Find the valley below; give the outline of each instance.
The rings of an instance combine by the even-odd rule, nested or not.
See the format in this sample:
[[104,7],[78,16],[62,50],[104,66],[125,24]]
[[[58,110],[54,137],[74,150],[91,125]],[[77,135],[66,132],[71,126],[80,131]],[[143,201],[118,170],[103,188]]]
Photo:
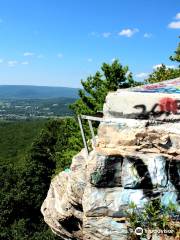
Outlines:
[[69,109],[69,105],[75,101],[75,99],[73,98],[59,97],[61,98],[41,99],[0,99],[0,119],[3,120],[19,120],[36,119],[45,118],[71,116],[73,115],[73,112]]

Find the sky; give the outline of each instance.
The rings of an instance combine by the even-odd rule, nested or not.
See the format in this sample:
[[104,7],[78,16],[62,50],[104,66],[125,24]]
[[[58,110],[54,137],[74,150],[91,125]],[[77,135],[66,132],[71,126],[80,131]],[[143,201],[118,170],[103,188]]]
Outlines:
[[80,79],[85,80],[90,74],[94,74],[101,66],[103,62],[111,64],[117,58],[123,66],[128,65],[135,79],[141,81],[158,66],[163,63],[171,67],[176,67],[176,63],[169,61],[169,56],[172,55],[179,41],[178,37],[180,34],[180,0],[0,0],[0,85],[4,84],[11,85],[33,85],[56,86],[81,87]]

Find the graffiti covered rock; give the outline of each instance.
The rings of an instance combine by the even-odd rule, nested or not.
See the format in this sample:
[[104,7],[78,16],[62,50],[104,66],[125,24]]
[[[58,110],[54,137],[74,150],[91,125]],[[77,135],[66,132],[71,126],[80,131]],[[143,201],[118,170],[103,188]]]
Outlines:
[[[180,126],[179,122],[180,112],[180,78],[175,80],[167,81],[159,85],[155,84],[126,90],[119,90],[113,93],[109,93],[104,104],[104,120],[109,119],[99,125],[96,143],[88,157],[84,149],[73,158],[70,170],[69,172],[62,172],[53,179],[48,193],[41,209],[45,220],[52,230],[63,239],[68,240],[76,240],[80,239],[87,240],[128,240],[127,218],[127,211],[131,203],[134,203],[139,209],[143,209],[146,204],[154,199],[159,199],[163,207],[173,204],[177,207],[178,214],[180,214]],[[166,234],[152,235],[150,239],[176,239]],[[176,223],[180,229],[180,221]]]

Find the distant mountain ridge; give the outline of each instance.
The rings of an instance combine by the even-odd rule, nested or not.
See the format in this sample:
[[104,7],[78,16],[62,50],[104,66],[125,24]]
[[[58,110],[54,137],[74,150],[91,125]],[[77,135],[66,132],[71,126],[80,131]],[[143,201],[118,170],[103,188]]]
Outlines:
[[78,88],[60,87],[37,86],[24,85],[0,85],[0,99],[36,99],[55,98],[63,97],[70,98],[78,98]]

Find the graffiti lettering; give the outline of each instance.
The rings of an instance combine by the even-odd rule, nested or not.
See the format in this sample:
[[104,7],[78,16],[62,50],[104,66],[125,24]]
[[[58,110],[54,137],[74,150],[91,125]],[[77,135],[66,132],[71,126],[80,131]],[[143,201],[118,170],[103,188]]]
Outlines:
[[171,113],[176,114],[178,109],[178,107],[177,100],[167,97],[166,98],[162,98],[159,103],[160,108],[162,112],[173,112]]
[[164,115],[168,116],[172,113],[176,115],[180,115],[180,111],[178,113],[178,110],[180,110],[180,104],[180,100],[178,100],[166,97],[167,98],[164,98],[160,99],[159,103],[154,104],[150,111],[147,111],[147,109],[145,105],[143,104],[135,105],[134,108],[139,109],[142,111],[138,113],[137,118],[144,119],[148,119],[151,117],[159,117],[163,114],[166,114]]

